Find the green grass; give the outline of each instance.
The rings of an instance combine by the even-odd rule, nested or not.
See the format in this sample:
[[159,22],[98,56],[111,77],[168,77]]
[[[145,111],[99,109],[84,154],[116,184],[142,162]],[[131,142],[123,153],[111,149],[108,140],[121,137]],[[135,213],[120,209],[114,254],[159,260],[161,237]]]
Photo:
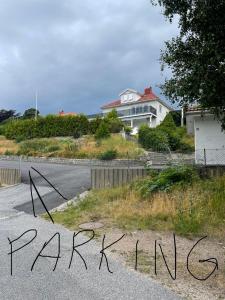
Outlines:
[[219,177],[214,179],[200,180],[192,185],[185,188],[177,186],[168,192],[157,192],[147,198],[143,198],[139,193],[129,186],[110,189],[91,191],[87,198],[74,207],[70,207],[63,212],[58,212],[53,214],[55,221],[71,229],[76,229],[80,223],[94,221],[102,221],[106,228],[118,228],[128,230],[148,230],[146,229],[165,231],[173,231],[180,235],[189,236],[207,235],[223,239],[225,235],[225,177]]

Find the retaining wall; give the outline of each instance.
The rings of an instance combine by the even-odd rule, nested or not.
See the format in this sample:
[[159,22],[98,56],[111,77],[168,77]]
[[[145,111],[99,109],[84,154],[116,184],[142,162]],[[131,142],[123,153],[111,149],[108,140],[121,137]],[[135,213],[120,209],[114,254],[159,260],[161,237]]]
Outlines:
[[0,183],[4,185],[13,185],[17,184],[21,182],[21,174],[19,169],[12,169],[0,168]]
[[143,168],[92,168],[91,171],[91,185],[92,189],[96,189],[107,188],[115,187],[125,185],[133,181],[138,178],[141,178],[147,175],[147,170]]
[[56,158],[34,157],[20,156],[13,156],[0,155],[0,160],[9,161],[20,161],[29,162],[46,163],[63,164],[72,165],[89,166],[94,167],[92,166],[107,167],[121,167],[119,166],[128,167],[137,167],[144,166],[144,162],[140,161],[141,160],[123,159],[118,159],[107,161],[100,160],[96,159],[78,159]]

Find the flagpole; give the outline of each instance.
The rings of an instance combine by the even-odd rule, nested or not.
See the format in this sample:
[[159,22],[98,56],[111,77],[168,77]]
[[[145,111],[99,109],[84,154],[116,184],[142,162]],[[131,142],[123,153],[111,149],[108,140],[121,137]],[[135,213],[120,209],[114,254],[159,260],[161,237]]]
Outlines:
[[37,103],[38,99],[38,94],[36,89],[35,100],[36,104],[35,109],[36,107],[35,116],[35,122],[37,119],[37,105],[38,107]]

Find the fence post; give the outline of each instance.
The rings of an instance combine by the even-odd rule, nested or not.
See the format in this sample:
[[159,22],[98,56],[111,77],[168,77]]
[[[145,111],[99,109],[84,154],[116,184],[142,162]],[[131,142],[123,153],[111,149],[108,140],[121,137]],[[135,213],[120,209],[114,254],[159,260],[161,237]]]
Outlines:
[[206,161],[207,163],[206,158],[206,149],[204,147],[204,164],[206,167]]

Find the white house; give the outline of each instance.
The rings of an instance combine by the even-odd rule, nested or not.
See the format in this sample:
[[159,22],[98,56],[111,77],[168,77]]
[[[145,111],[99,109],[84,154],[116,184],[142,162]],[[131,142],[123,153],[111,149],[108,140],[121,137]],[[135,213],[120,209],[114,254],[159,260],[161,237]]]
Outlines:
[[197,164],[214,165],[225,165],[225,132],[221,128],[221,124],[214,116],[214,115],[206,111],[203,112],[197,108],[193,108],[186,112],[186,120],[187,130],[189,134],[193,134],[195,137],[195,159]]
[[133,133],[137,133],[138,129],[142,124],[146,124],[150,127],[155,127],[161,123],[165,117],[168,112],[172,110],[169,106],[153,93],[152,89],[151,87],[145,89],[144,93],[142,94],[132,89],[127,89],[119,95],[119,99],[104,105],[101,108],[104,115],[111,111],[112,109],[116,109],[120,119],[133,129]]

